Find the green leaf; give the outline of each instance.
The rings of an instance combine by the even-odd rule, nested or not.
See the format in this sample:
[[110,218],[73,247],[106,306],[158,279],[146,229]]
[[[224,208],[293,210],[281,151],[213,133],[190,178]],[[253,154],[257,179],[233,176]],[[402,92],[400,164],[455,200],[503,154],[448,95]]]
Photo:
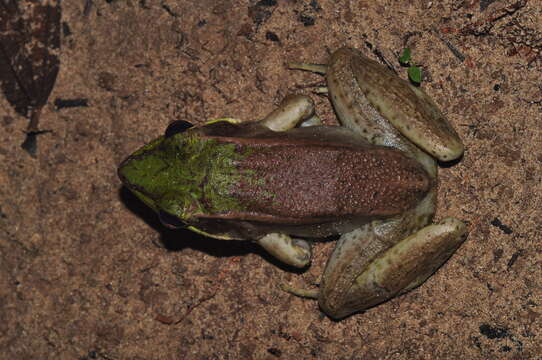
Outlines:
[[411,59],[411,52],[410,48],[405,48],[404,47],[402,56],[399,58],[399,62],[403,65],[408,65]]
[[411,81],[416,84],[420,84],[422,79],[422,77],[421,68],[416,66],[410,66],[408,69],[408,74],[410,81]]

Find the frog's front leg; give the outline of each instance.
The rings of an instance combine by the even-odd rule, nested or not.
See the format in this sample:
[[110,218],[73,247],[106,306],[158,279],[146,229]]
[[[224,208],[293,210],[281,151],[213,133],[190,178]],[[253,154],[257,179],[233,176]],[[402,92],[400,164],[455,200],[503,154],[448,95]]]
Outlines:
[[[309,97],[300,95],[291,95],[286,97],[276,109],[259,122],[272,131],[286,131],[298,126],[311,126],[320,124],[320,120],[315,114],[313,101]],[[293,239],[286,234],[280,233],[270,233],[259,239],[257,241],[265,250],[281,261],[289,265],[300,268],[307,266],[310,262],[311,256],[311,249],[310,245],[307,241],[299,239]]]
[[302,268],[308,265],[311,259],[311,249],[310,245],[307,241],[299,239],[294,239],[285,234],[277,233],[270,233],[261,238],[257,241],[265,250],[276,258],[287,264],[298,268]]
[[302,95],[287,95],[276,109],[269,114],[263,119],[258,122],[273,131],[279,132],[289,130],[297,126],[307,126],[320,125],[321,121],[315,113],[314,104],[313,100],[310,97]]
[[332,318],[339,319],[376,305],[408,291],[420,285],[443,264],[457,249],[465,239],[466,227],[464,223],[454,218],[447,218],[439,223],[420,228],[432,214],[434,192],[429,194],[413,211],[401,217],[388,220],[371,222],[341,237],[326,267],[318,294],[319,306]]

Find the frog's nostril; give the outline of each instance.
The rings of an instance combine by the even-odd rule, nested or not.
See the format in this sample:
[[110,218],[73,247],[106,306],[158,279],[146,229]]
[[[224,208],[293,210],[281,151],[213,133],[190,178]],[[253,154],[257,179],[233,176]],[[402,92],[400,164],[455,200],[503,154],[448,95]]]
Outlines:
[[176,134],[181,133],[185,131],[193,126],[190,122],[182,120],[178,120],[169,124],[165,132],[165,137],[168,138]]

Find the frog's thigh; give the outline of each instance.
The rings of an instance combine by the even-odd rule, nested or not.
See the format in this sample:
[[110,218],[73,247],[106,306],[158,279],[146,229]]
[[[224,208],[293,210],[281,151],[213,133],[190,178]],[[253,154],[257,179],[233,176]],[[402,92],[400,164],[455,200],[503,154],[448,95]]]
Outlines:
[[[362,273],[352,278],[350,284],[342,284],[343,288],[329,283],[333,278],[333,273],[330,280],[324,277],[325,284],[321,291],[319,302],[321,306],[327,314],[335,318],[342,318],[355,312],[363,310],[378,304],[410,290],[421,284],[432,274],[451,256],[464,240],[466,231],[465,223],[453,218],[446,218],[441,223],[430,225],[407,237],[371,260]],[[369,247],[366,251],[368,256],[379,251],[379,245],[373,245],[374,250]],[[373,241],[367,241],[366,245],[370,246],[387,239],[374,240],[379,235],[373,235]],[[341,265],[357,265],[355,259],[350,263]],[[341,276],[335,275],[337,282],[341,283]],[[375,227],[372,232],[377,233],[381,230]],[[338,251],[347,251],[351,249],[346,248]],[[371,235],[366,232],[362,236]],[[350,246],[355,248],[354,242]],[[387,226],[384,222],[381,226]]]
[[293,128],[301,122],[311,121],[315,116],[314,103],[310,97],[302,95],[288,95],[276,109],[260,121],[261,124],[274,131],[286,131]]
[[283,262],[294,267],[303,268],[309,264],[311,257],[311,248],[309,243],[300,239],[292,239],[289,235],[278,233],[271,233],[266,235],[257,241],[262,247],[272,255]]

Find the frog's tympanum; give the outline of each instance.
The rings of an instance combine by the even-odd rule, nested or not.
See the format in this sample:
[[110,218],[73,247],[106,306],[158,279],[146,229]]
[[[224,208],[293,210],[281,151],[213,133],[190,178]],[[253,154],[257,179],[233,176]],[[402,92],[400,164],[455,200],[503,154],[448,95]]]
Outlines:
[[412,289],[422,283],[445,262],[464,240],[467,227],[455,218],[446,218],[437,224],[431,224],[435,208],[437,177],[436,160],[449,161],[460,157],[464,151],[461,140],[434,103],[423,90],[410,85],[383,66],[352,49],[342,48],[333,54],[328,65],[297,64],[291,67],[325,73],[330,97],[342,126],[322,126],[314,113],[312,100],[304,96],[288,96],[279,108],[260,121],[243,123],[230,119],[218,119],[197,127],[183,121],[173,122],[163,135],[138,150],[120,165],[118,172],[123,183],[139,198],[157,212],[162,222],[169,227],[184,227],[216,239],[243,239],[256,241],[274,256],[292,266],[305,267],[310,261],[311,252],[308,240],[340,234],[336,248],[328,262],[318,290],[288,289],[298,295],[318,298],[322,310],[332,318],[339,319],[373,306]]

